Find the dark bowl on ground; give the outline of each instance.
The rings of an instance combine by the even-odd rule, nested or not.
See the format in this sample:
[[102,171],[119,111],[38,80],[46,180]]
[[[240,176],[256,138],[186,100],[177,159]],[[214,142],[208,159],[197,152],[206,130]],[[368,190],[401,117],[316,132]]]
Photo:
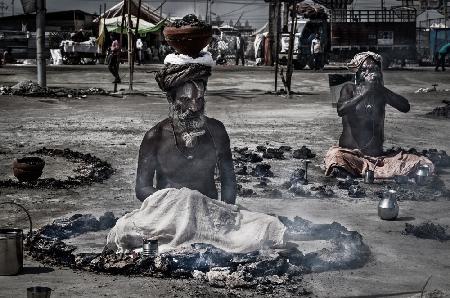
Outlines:
[[15,177],[21,182],[32,182],[37,180],[42,174],[43,169],[45,165],[45,161],[41,158],[37,157],[26,157],[22,158],[13,160],[13,172]]
[[192,57],[197,58],[200,52],[204,47],[208,45],[212,37],[212,27],[208,26],[199,27],[187,25],[178,28],[174,27],[165,27],[163,33],[166,40],[168,44],[174,48],[178,53],[187,55]]

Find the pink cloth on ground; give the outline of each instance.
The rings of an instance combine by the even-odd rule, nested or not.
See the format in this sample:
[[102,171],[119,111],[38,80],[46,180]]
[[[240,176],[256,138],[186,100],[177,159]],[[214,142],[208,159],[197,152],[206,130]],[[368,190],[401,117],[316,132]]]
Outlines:
[[[435,170],[433,163],[427,157],[406,153],[402,151],[396,154],[376,157],[364,156],[358,149],[348,149],[336,146],[332,146],[328,151],[325,157],[326,175],[330,175],[333,167],[340,167],[352,174],[358,176],[362,176],[367,169],[373,170],[375,178],[380,179],[385,179],[392,178],[398,175],[408,176],[414,173],[420,165],[428,165],[430,169],[430,173],[433,174]],[[377,160],[380,160],[376,168],[374,169]]]

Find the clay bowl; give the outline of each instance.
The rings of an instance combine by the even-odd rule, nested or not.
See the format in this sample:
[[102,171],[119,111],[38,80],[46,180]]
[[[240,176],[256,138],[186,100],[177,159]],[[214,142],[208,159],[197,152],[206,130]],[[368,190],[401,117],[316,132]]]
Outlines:
[[209,43],[212,37],[212,27],[210,26],[198,27],[200,26],[192,26],[188,25],[177,28],[175,27],[165,27],[163,33],[166,40],[168,44],[174,48],[178,53],[183,54],[190,56],[194,58],[198,57],[199,52]]
[[15,177],[21,182],[33,182],[37,180],[42,174],[43,169],[45,165],[45,161],[41,158],[37,157],[26,157],[22,158],[13,160],[13,172]]

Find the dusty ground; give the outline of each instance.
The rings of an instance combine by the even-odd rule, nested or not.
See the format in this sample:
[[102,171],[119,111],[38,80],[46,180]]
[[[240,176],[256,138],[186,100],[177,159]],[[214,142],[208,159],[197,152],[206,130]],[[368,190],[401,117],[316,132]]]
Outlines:
[[[51,222],[54,218],[75,213],[102,213],[109,210],[118,215],[138,207],[139,203],[134,197],[135,170],[138,148],[145,131],[167,115],[168,109],[165,98],[158,90],[151,73],[151,67],[137,69],[135,89],[147,95],[129,95],[122,97],[99,97],[52,99],[0,96],[0,179],[11,177],[9,162],[27,152],[41,148],[69,148],[85,153],[91,153],[111,163],[117,171],[110,179],[101,184],[69,190],[30,190],[0,189],[0,201],[13,200],[24,204],[30,211],[36,227]],[[328,223],[335,221],[361,233],[373,254],[371,261],[362,269],[307,275],[302,283],[318,297],[352,297],[356,296],[381,297],[391,296],[408,297],[418,293],[428,277],[432,276],[427,288],[450,292],[450,243],[419,239],[401,234],[406,222],[418,224],[428,220],[449,226],[450,197],[431,202],[400,201],[400,220],[392,222],[380,221],[376,213],[377,200],[371,193],[366,199],[350,199],[346,196],[331,199],[295,198],[288,196],[276,200],[263,197],[239,198],[238,203],[252,210],[288,216],[300,216],[317,223]],[[319,155],[315,160],[311,180],[322,180],[321,162],[325,152],[337,139],[340,132],[340,120],[331,106],[326,72],[295,72],[294,77],[294,90],[303,93],[290,99],[263,94],[273,89],[273,74],[269,69],[241,68],[217,68],[210,80],[207,101],[207,115],[223,121],[230,135],[232,146],[247,146],[254,148],[262,143],[271,146],[287,145],[297,148],[306,145]],[[58,268],[49,268],[27,259],[25,274],[12,277],[0,277],[0,297],[23,297],[27,287],[34,285],[51,286],[55,297],[91,297],[106,296],[129,297],[151,296],[172,297],[199,296],[211,297],[240,295],[245,296],[261,296],[267,294],[253,290],[237,290],[215,289],[191,280],[169,280],[104,276]],[[450,89],[450,75],[426,70],[385,72],[386,87],[409,98],[413,109],[407,114],[401,114],[391,108],[387,110],[385,147],[394,146],[443,149],[450,153],[449,131],[450,121],[422,117],[450,96],[450,92],[413,93],[419,88],[439,84],[438,89]],[[92,66],[88,67],[54,67],[49,70],[48,81],[49,86],[82,87],[100,87],[111,90],[111,77],[104,67]],[[35,79],[35,68],[12,66],[0,69],[0,85],[10,85],[24,79]],[[290,159],[283,162],[270,161],[277,176],[273,180],[274,185],[281,183],[294,168],[300,166],[300,161]],[[284,296],[298,296],[296,292],[282,288],[271,294],[275,297]],[[439,175],[446,187],[450,189],[450,169]],[[53,167],[54,175],[65,176],[71,167],[59,171]],[[65,163],[56,159],[52,163]]]

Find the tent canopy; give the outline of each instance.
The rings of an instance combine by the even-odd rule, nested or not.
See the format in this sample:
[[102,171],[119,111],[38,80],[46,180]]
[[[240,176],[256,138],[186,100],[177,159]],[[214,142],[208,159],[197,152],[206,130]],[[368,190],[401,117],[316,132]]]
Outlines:
[[111,8],[107,10],[101,15],[99,17],[96,21],[98,22],[102,18],[106,19],[110,19],[122,16],[123,12],[128,13],[128,2],[131,2],[131,8],[130,12],[131,16],[137,17],[139,13],[140,22],[143,20],[149,23],[156,24],[166,19],[158,14],[155,9],[146,4],[142,1],[140,12],[139,11],[139,4],[138,0],[123,0],[118,3]]
[[[115,17],[104,19],[104,24],[108,32],[122,33],[126,33],[128,26],[127,22],[128,18],[128,14],[125,14],[124,21],[124,26],[121,31],[122,20],[122,16]],[[161,20],[160,22],[156,23],[152,23],[145,20],[139,20],[138,34],[143,35],[150,32],[156,32],[160,30],[164,25],[165,20]],[[137,21],[137,17],[131,15],[131,28],[135,28]],[[133,33],[134,31],[136,29],[133,29]]]

